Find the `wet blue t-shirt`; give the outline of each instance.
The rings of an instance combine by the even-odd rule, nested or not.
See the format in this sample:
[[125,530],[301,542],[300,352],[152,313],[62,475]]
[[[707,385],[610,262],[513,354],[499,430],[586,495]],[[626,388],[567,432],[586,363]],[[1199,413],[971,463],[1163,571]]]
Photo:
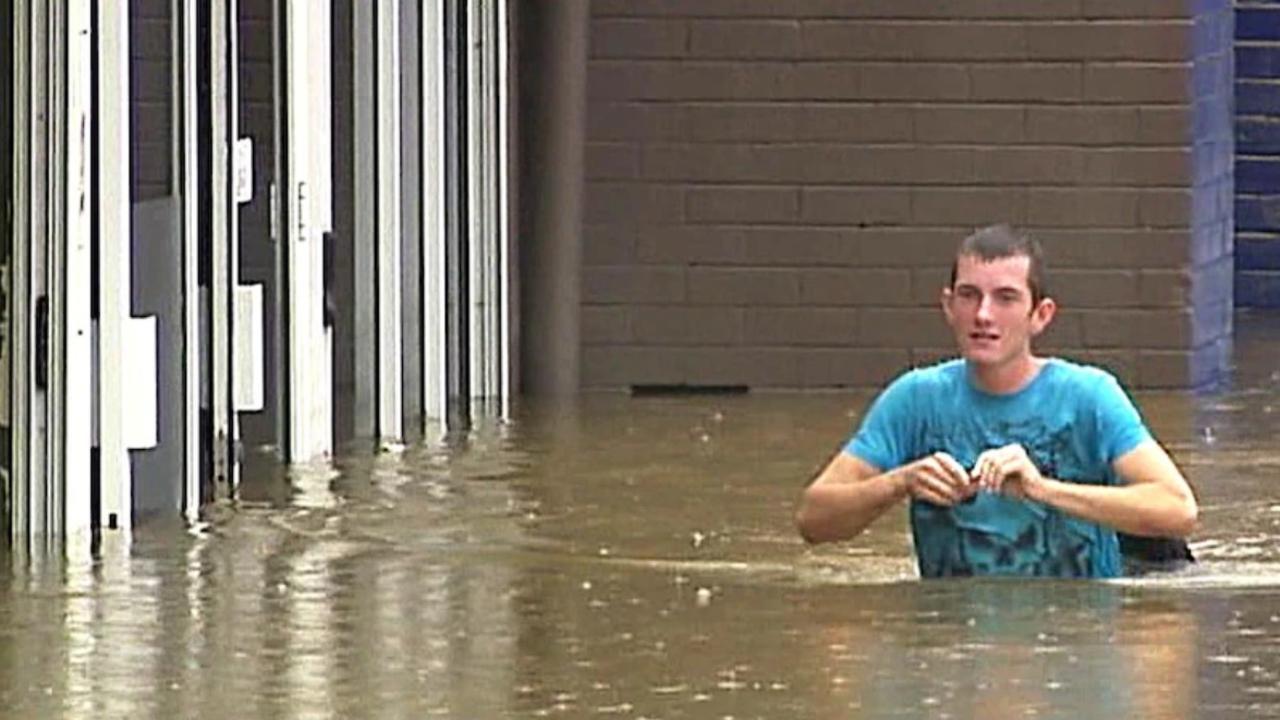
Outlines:
[[[1030,383],[1016,393],[996,396],[974,387],[963,359],[910,371],[897,379],[877,398],[845,450],[886,472],[938,451],[947,452],[969,470],[983,451],[1014,443],[1021,444],[1044,476],[1068,482],[1114,485],[1120,482],[1111,469],[1112,462],[1151,437],[1137,410],[1111,373],[1059,359],[1049,359]],[[1117,577],[1123,570],[1115,531],[1065,514],[1044,504],[983,492],[952,509],[913,499],[910,508],[911,525],[921,576],[1022,575],[1069,577]]]

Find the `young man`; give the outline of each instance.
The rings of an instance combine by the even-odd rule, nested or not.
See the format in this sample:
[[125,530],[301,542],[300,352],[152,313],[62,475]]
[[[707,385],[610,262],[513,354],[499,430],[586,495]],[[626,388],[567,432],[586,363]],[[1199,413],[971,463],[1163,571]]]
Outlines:
[[1031,343],[1053,320],[1057,304],[1046,295],[1042,254],[1038,243],[1001,224],[980,230],[962,241],[954,261],[951,284],[942,291],[942,309],[955,337],[961,358],[905,373],[888,386],[872,405],[857,433],[805,490],[796,518],[800,534],[811,543],[850,539],[903,499],[910,498],[910,520],[920,572],[923,577],[966,575],[1027,575],[1069,577],[1115,577],[1124,571],[1117,532],[1146,537],[1186,537],[1197,524],[1197,502],[1184,477],[1142,422],[1140,415],[1112,375],[1103,370],[1032,354]]

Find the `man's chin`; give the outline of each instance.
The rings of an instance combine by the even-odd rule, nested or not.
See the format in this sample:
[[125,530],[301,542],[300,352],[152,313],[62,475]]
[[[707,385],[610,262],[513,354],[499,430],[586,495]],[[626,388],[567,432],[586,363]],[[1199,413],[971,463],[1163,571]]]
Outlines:
[[971,364],[979,366],[993,366],[1002,364],[1003,359],[1000,353],[994,348],[974,348],[970,347],[962,350],[961,355],[964,360]]

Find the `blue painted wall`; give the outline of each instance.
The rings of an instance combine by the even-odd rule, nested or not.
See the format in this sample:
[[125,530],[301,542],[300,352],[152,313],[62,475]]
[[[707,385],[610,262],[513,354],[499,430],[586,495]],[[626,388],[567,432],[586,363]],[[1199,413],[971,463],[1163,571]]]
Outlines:
[[1236,3],[1235,50],[1236,143],[1235,192],[1235,253],[1236,261],[1235,300],[1238,307],[1280,308],[1280,0],[1242,0]]

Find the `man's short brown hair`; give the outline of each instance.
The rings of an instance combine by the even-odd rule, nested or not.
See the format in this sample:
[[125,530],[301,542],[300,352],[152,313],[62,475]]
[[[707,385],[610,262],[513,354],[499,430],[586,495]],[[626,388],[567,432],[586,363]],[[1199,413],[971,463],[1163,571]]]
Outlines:
[[997,224],[979,229],[964,239],[957,249],[952,265],[949,285],[954,289],[956,279],[958,258],[965,256],[975,257],[985,262],[1011,257],[1025,256],[1030,260],[1027,280],[1032,299],[1032,308],[1036,307],[1047,296],[1046,271],[1042,248],[1037,240],[1016,230],[1008,224]]

